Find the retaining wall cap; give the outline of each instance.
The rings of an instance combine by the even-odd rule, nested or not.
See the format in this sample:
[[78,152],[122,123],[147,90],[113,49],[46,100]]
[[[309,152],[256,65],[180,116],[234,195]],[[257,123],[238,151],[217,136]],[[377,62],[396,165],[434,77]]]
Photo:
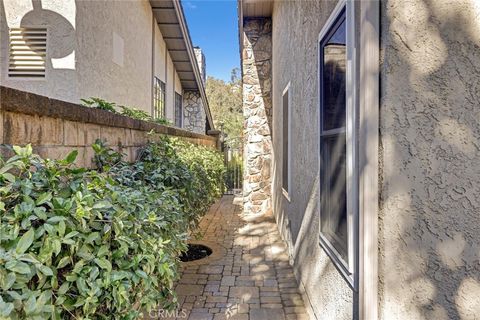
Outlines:
[[134,129],[144,131],[149,131],[153,130],[157,133],[169,135],[210,140],[215,141],[215,137],[192,132],[173,127],[158,124],[140,120],[117,114],[104,110],[86,107],[81,105],[59,100],[36,94],[15,89],[3,86],[0,86],[0,110],[31,115],[50,117],[79,122],[90,123],[114,127]]

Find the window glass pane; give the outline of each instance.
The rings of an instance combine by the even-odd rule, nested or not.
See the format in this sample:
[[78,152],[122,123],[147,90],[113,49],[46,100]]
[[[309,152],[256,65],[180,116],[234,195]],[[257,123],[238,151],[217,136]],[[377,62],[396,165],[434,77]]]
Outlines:
[[182,127],[182,118],[183,114],[182,109],[182,97],[180,94],[176,93],[175,94],[175,125],[178,127]]
[[322,165],[321,178],[322,183],[321,190],[321,232],[340,254],[344,260],[348,260],[347,247],[347,213],[346,174],[346,139],[345,134],[340,134],[323,137],[321,139],[321,161]]
[[285,191],[289,191],[288,186],[289,188],[288,181],[288,147],[289,143],[288,138],[288,120],[289,122],[288,115],[288,92],[287,90],[283,96],[283,140],[282,138],[283,146],[282,169],[282,186]]
[[322,43],[323,57],[323,110],[322,115],[323,127],[323,131],[345,127],[346,93],[345,85],[346,83],[346,31],[345,18],[341,23],[337,23],[332,31]]
[[156,119],[165,117],[165,83],[156,77],[154,77],[154,86],[153,107],[153,117]]

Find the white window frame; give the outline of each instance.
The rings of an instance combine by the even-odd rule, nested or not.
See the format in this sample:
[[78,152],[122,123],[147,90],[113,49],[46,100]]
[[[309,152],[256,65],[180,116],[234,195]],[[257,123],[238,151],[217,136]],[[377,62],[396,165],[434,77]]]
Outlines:
[[[347,54],[346,73],[346,167],[347,211],[347,230],[348,238],[347,243],[348,257],[348,261],[345,261],[334,247],[332,243],[322,234],[320,222],[319,225],[320,244],[327,254],[332,260],[334,264],[351,287],[356,290],[358,286],[358,243],[358,195],[357,144],[356,146],[357,137],[356,118],[357,118],[355,90],[356,86],[355,37],[355,24],[354,1],[348,0],[340,0],[319,34],[317,43],[318,63],[318,85],[320,86],[322,82],[321,66],[323,62],[320,59],[320,45],[323,39],[328,33],[344,9],[345,11],[346,37],[346,50]],[[318,110],[321,110],[321,100],[319,96],[318,103]],[[321,169],[321,158],[319,155],[319,169]],[[318,141],[320,151],[320,135]]]
[[[287,178],[288,190],[283,189],[283,172],[282,175],[282,192],[287,201],[291,203],[291,196],[290,192],[291,188],[291,120],[292,122],[291,115],[292,115],[291,108],[291,92],[290,88],[292,83],[289,81],[282,92],[282,140],[284,135],[283,128],[283,99],[284,95],[288,92],[288,105],[287,109],[288,115],[288,121],[287,125],[288,131],[288,139],[287,162],[287,170],[288,168]],[[283,142],[282,145],[282,163],[285,150],[283,150]]]
[[358,299],[358,306],[359,319],[372,320],[378,319],[378,209],[379,188],[378,173],[379,137],[379,72],[380,60],[379,56],[380,38],[380,3],[375,0],[365,0],[358,3],[360,36],[358,40],[359,51],[358,78],[362,80],[359,84],[358,99],[359,106],[358,110],[359,142],[358,150],[363,150],[358,156],[359,208],[359,224]]

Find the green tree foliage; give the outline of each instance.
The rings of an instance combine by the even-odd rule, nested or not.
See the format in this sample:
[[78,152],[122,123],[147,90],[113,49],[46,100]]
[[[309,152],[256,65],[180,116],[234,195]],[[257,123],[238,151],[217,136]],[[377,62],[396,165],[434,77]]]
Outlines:
[[169,139],[163,139],[157,143],[148,144],[141,152],[138,161],[131,163],[124,162],[121,156],[99,143],[95,143],[96,162],[101,168],[94,170],[71,167],[77,155],[76,150],[60,161],[45,160],[33,154],[30,145],[24,148],[14,147],[15,156],[6,161],[0,160],[0,319],[134,319],[140,317],[142,311],[156,307],[169,308],[177,304],[172,282],[177,279],[179,256],[186,248],[186,241],[202,215],[220,193],[224,170],[222,158],[216,151]]
[[231,144],[239,143],[239,140],[234,141],[231,139],[242,138],[243,124],[242,101],[242,86],[239,74],[239,69],[233,69],[231,79],[229,82],[209,76],[206,85],[206,92],[209,102],[209,104],[216,127],[220,128],[222,123],[224,131],[228,136],[227,139],[227,144],[230,140]]

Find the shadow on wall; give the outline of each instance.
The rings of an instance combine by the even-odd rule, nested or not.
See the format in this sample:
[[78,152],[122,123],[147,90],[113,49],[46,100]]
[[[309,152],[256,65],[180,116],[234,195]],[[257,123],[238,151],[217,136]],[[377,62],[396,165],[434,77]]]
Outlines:
[[[33,9],[25,14],[21,20],[20,26],[23,27],[45,25],[51,26],[48,30],[48,42],[52,44],[48,46],[48,58],[50,59],[51,67],[54,69],[60,69],[64,68],[69,69],[75,69],[75,60],[74,56],[76,39],[75,38],[75,28],[65,17],[54,11],[43,9],[41,0],[32,0],[32,5]],[[75,4],[72,0],[69,5],[75,6]]]
[[[381,319],[477,319],[480,314],[480,188],[480,81],[480,42],[479,7],[465,1],[452,1],[414,0],[405,5],[404,1],[391,0],[382,2],[382,49],[384,54],[381,69],[381,108],[380,201],[379,258]],[[308,261],[311,248],[305,245],[303,227],[317,224],[318,205],[315,196],[319,181],[316,181],[308,203],[295,247],[294,257],[296,261]],[[310,282],[321,284],[323,275],[333,266],[329,259],[314,275],[302,275]]]
[[382,1],[382,43],[384,54],[381,69],[381,113],[380,124],[382,153],[381,157],[380,212],[380,282],[381,310],[383,319],[477,319],[480,314],[480,203],[480,120],[480,41],[479,4],[468,1],[452,1],[414,0],[405,5],[402,0]]

